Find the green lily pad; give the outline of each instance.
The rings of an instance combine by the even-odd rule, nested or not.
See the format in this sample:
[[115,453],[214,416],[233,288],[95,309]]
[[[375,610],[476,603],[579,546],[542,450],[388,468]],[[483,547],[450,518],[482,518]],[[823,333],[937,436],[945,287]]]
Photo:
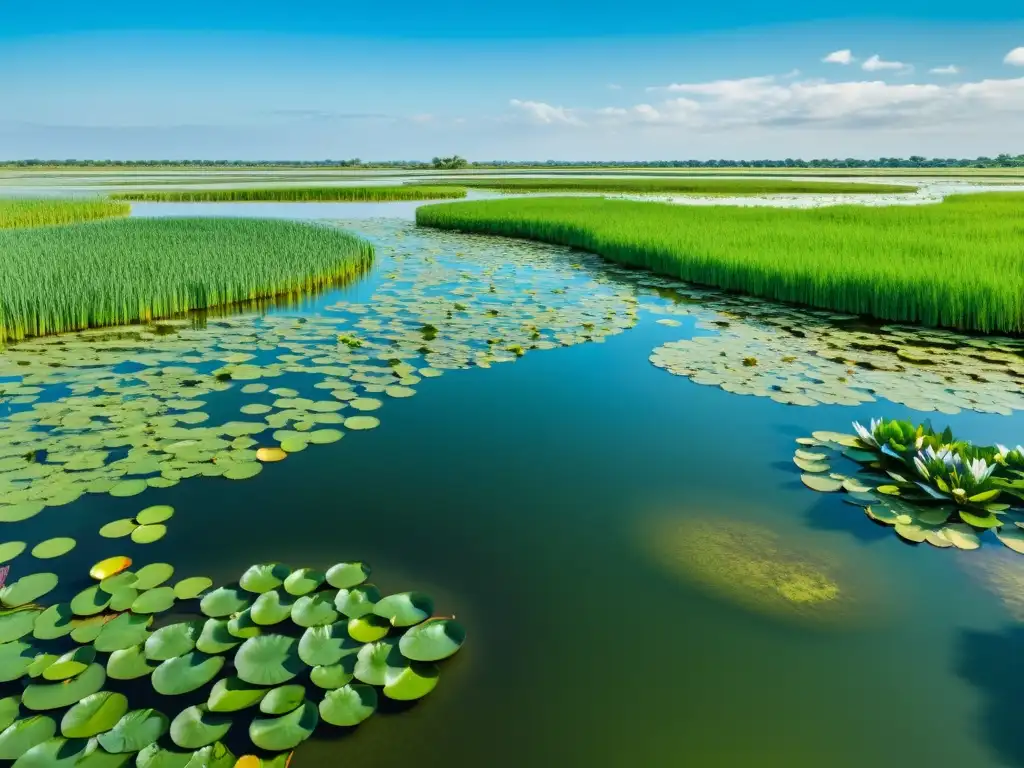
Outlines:
[[128,712],[115,724],[113,728],[97,737],[100,746],[108,752],[118,754],[138,752],[155,743],[167,732],[169,725],[167,717],[155,709],[141,709]]
[[400,651],[405,657],[413,661],[434,662],[450,657],[460,649],[465,640],[466,633],[462,625],[452,619],[434,619],[413,627],[406,632],[399,640]]
[[227,586],[213,590],[204,596],[200,604],[201,611],[207,616],[213,618],[222,618],[244,610],[252,604],[252,596],[237,587]]
[[419,699],[431,692],[436,687],[439,676],[437,665],[413,661],[407,659],[397,652],[392,652],[388,658],[383,689],[384,695],[393,700],[408,701]]
[[45,669],[42,675],[43,679],[49,681],[66,681],[84,672],[96,659],[96,650],[90,646],[83,646],[68,652],[59,657]]
[[15,641],[0,644],[0,682],[8,682],[20,679],[27,673],[38,652],[31,646],[26,643]]
[[380,422],[376,417],[370,416],[353,416],[346,419],[344,423],[345,428],[355,431],[360,431],[373,429],[379,426]]
[[136,613],[150,614],[159,613],[169,610],[175,602],[175,595],[172,587],[162,586],[142,592],[132,604],[131,610]]
[[[183,753],[165,749],[154,743],[145,748],[138,753],[135,764],[137,768],[187,768],[194,755],[199,753],[187,752]],[[225,767],[232,768],[233,763]]]
[[178,695],[196,690],[210,681],[219,673],[225,662],[223,656],[209,656],[198,651],[192,652],[163,662],[153,671],[152,682],[154,690],[163,695]]
[[162,524],[154,524],[150,525],[144,525],[137,528],[131,533],[131,539],[134,543],[141,544],[153,543],[163,538],[167,532],[166,526]]
[[50,559],[58,557],[68,553],[75,547],[77,542],[74,539],[65,537],[59,537],[46,540],[38,544],[32,549],[31,554],[38,559]]
[[0,506],[0,522],[19,522],[35,516],[45,508],[44,503],[33,501],[27,501],[9,505]]
[[145,480],[139,479],[129,479],[120,481],[110,489],[109,494],[115,497],[129,497],[137,495],[145,491],[148,487]]
[[843,481],[834,479],[830,477],[816,474],[801,474],[801,480],[804,485],[813,490],[820,492],[827,493],[839,491],[842,487]]
[[279,752],[293,749],[312,735],[319,722],[317,706],[307,700],[303,705],[281,717],[258,717],[252,723],[249,730],[250,740],[260,749]]
[[356,618],[373,613],[374,606],[381,598],[381,594],[377,587],[371,584],[364,584],[350,589],[340,589],[335,598],[335,607],[340,613],[349,618]]
[[294,639],[282,635],[268,634],[246,640],[237,651],[234,661],[238,675],[243,681],[256,685],[276,685],[289,681],[305,668],[297,654],[297,643]]
[[170,579],[174,572],[173,566],[165,563],[154,563],[141,568],[136,574],[136,581],[133,586],[140,591],[150,590],[163,584]]
[[128,700],[122,693],[102,691],[86,697],[72,706],[65,714],[61,722],[61,732],[65,738],[90,738],[111,729],[128,710]]
[[107,618],[101,615],[97,615],[84,618],[76,618],[74,621],[74,627],[71,633],[71,637],[76,643],[83,644],[88,644],[95,641],[102,630]]
[[347,629],[350,636],[357,641],[363,643],[375,642],[386,636],[391,629],[391,625],[385,618],[370,614],[348,620]]
[[125,649],[146,641],[149,634],[148,628],[152,622],[152,617],[132,614],[133,613],[122,613],[104,625],[94,643],[96,650],[103,652],[111,652]]
[[328,626],[308,627],[301,637],[298,644],[298,655],[303,662],[310,666],[332,665],[337,663],[345,656],[356,653],[362,645],[348,635],[346,623],[340,622]]
[[26,548],[25,542],[17,541],[12,541],[0,544],[0,563],[6,563],[18,557]]
[[70,768],[79,765],[79,760],[83,755],[88,745],[87,741],[83,739],[75,739],[71,740],[61,737],[55,736],[33,747],[20,757],[14,764],[17,768]]
[[320,688],[330,690],[339,688],[351,682],[354,676],[355,657],[346,657],[342,662],[337,664],[316,666],[311,670],[310,677],[312,683]]
[[131,680],[147,676],[152,673],[156,665],[151,665],[146,658],[142,644],[114,652],[108,658],[106,667],[108,676],[116,680]]
[[326,572],[326,580],[329,585],[337,589],[350,589],[364,583],[369,578],[371,571],[369,566],[361,562],[343,562],[333,566]]
[[224,472],[223,477],[230,480],[242,480],[249,479],[259,474],[263,469],[263,465],[256,460],[251,462],[239,462],[232,465]]
[[259,708],[262,713],[270,715],[282,715],[292,711],[302,704],[305,699],[305,686],[294,684],[277,687],[269,691],[261,701]]
[[314,591],[324,583],[325,578],[325,574],[321,571],[309,568],[302,568],[290,574],[285,580],[283,584],[285,591],[290,594],[296,596],[302,596]]
[[41,677],[43,672],[59,658],[56,654],[40,653],[35,656],[32,661],[27,670],[27,674],[32,678],[36,678]]
[[[965,550],[972,550],[980,547],[980,540],[978,536],[972,529],[965,525],[961,524],[948,524],[942,530],[943,536],[953,543],[957,548]],[[1001,529],[995,531],[998,538]]]
[[156,505],[145,508],[136,515],[136,522],[142,526],[155,524],[165,522],[173,516],[174,512],[174,508],[168,505]]
[[0,700],[0,732],[7,729],[13,723],[17,720],[20,709],[20,696],[9,696]]
[[337,620],[339,615],[333,603],[334,593],[319,592],[311,595],[305,595],[297,599],[291,611],[291,618],[296,625],[303,627],[325,626],[331,624]]
[[237,677],[219,679],[211,690],[208,701],[208,707],[211,712],[232,712],[239,711],[258,704],[268,692],[267,688],[249,684]]
[[0,759],[11,760],[16,760],[37,745],[42,743],[53,737],[57,731],[57,725],[53,718],[43,715],[36,715],[17,720],[0,733]]
[[107,538],[121,538],[130,535],[138,526],[132,519],[119,519],[106,524],[99,531],[100,536]]
[[192,651],[196,646],[196,642],[200,636],[204,623],[201,619],[173,624],[162,627],[151,634],[145,641],[145,654],[150,661],[165,661]]
[[0,589],[0,603],[9,607],[16,607],[34,602],[54,589],[58,583],[58,576],[53,573],[35,573],[26,576]]
[[382,401],[374,398],[356,398],[349,401],[349,407],[359,411],[374,411],[382,407],[383,403]]
[[187,749],[198,749],[212,744],[220,740],[230,729],[232,722],[231,718],[215,713],[210,712],[205,705],[195,705],[187,708],[177,715],[170,725],[170,734],[171,738],[177,746]]
[[136,573],[126,570],[101,580],[99,585],[100,589],[112,596],[125,588],[134,588],[137,581]]
[[72,680],[54,683],[33,683],[26,688],[22,696],[22,703],[28,709],[38,711],[65,708],[102,689],[107,677],[103,666],[93,663]]
[[434,608],[432,600],[424,594],[415,592],[406,592],[388,596],[377,602],[374,608],[374,614],[387,619],[396,627],[407,627],[415,625],[425,620],[431,616]]
[[132,587],[127,587],[118,590],[111,594],[109,606],[110,610],[118,612],[129,611],[139,595],[139,591]]
[[1024,554],[1024,530],[1016,526],[1005,525],[995,530],[996,537],[1006,546],[1015,552],[1020,554]]
[[328,692],[319,706],[319,712],[322,719],[326,722],[335,726],[348,727],[356,726],[367,719],[376,711],[378,700],[376,690],[371,686],[359,684],[352,684]]
[[251,615],[251,607],[246,610],[232,616],[228,622],[227,627],[228,632],[233,636],[240,639],[246,639],[258,636],[262,633],[261,627],[254,622]]
[[111,596],[102,590],[98,584],[85,589],[77,595],[71,600],[70,607],[74,614],[80,616],[91,616],[100,613],[108,606]]
[[381,686],[385,684],[385,675],[389,655],[397,649],[397,643],[392,640],[383,640],[364,645],[359,651],[354,669],[354,676],[361,682],[371,685]]
[[966,523],[974,527],[983,529],[994,528],[1002,525],[1002,521],[995,514],[990,514],[983,516],[975,514],[967,510],[961,509],[958,512],[959,517]]
[[210,618],[204,624],[201,634],[196,643],[196,648],[203,653],[212,654],[217,654],[225,652],[235,647],[241,643],[240,639],[233,636],[228,630],[228,620]]
[[39,618],[44,612],[38,609],[21,608],[17,610],[0,612],[0,644],[20,639],[33,632],[34,627]]
[[239,581],[241,588],[247,591],[259,594],[265,593],[275,589],[283,584],[286,578],[290,575],[291,571],[287,566],[279,563],[251,565],[242,575]]
[[292,609],[297,599],[293,596],[277,590],[272,590],[259,595],[251,607],[250,615],[253,621],[262,626],[268,626],[279,623],[290,617]]
[[198,598],[210,588],[213,584],[213,580],[207,577],[189,577],[178,582],[173,587],[176,598],[180,600],[186,600]]
[[897,522],[894,527],[897,534],[902,538],[913,543],[920,543],[925,541],[927,536],[928,530],[913,522],[907,523]]

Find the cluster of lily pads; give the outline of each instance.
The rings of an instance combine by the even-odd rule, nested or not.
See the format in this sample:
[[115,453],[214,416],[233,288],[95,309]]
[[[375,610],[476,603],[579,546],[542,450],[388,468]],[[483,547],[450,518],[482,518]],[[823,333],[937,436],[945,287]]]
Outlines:
[[[846,492],[847,501],[864,508],[868,517],[881,524],[892,525],[899,536],[913,543],[925,542],[940,548],[976,549],[981,545],[980,533],[991,529],[998,540],[1015,552],[1024,554],[1024,447],[978,446],[955,439],[949,428],[938,433],[928,424],[882,420],[873,420],[868,428],[854,422],[855,434],[815,432],[812,437],[799,438],[793,461],[803,472],[801,479],[806,486],[818,492]],[[834,462],[847,459],[858,468],[851,474],[834,471]]]
[[[54,574],[31,574],[0,590],[0,685],[21,690],[0,699],[0,760],[13,760],[18,768],[58,765],[105,768],[134,764],[141,768],[228,768],[239,765],[284,767],[292,750],[312,735],[320,722],[339,727],[355,727],[376,712],[381,697],[406,702],[422,698],[433,690],[440,678],[437,663],[454,655],[464,643],[465,631],[453,617],[434,617],[431,598],[415,591],[384,596],[368,580],[371,568],[362,562],[342,562],[324,571],[308,568],[293,570],[278,563],[252,565],[236,583],[216,588],[208,577],[190,577],[169,585],[174,568],[160,562],[132,571],[130,558],[118,556],[100,561],[89,571],[94,583],[67,602],[44,607],[35,603],[58,584]],[[128,682],[148,677],[160,702],[131,709]],[[258,752],[238,761],[227,745],[245,742]],[[194,618],[167,624],[159,615],[173,610],[175,617],[192,614]],[[184,709],[173,698],[192,693]]]
[[955,414],[963,410],[1007,415],[1024,408],[1024,340],[1004,337],[972,337],[950,331],[894,325],[868,326],[855,316],[792,308],[745,297],[706,291],[663,278],[644,278],[638,282],[662,290],[672,301],[668,303],[644,303],[641,308],[655,314],[698,315],[697,329],[712,330],[715,334],[668,342],[656,348],[649,359],[657,367],[700,384],[719,387],[731,393],[767,397],[784,404],[810,406],[822,404],[853,405],[884,398],[921,411]]
[[[105,493],[124,498],[200,476],[242,480],[259,474],[267,462],[279,461],[310,446],[336,442],[347,432],[372,429],[381,424],[376,414],[388,401],[412,397],[424,380],[455,370],[515,361],[528,352],[605,339],[635,323],[635,301],[625,287],[595,283],[581,263],[552,261],[551,248],[482,237],[470,256],[455,251],[466,239],[393,224],[360,225],[381,240],[378,262],[386,277],[368,303],[338,302],[326,308],[323,316],[246,315],[196,322],[181,319],[27,340],[0,351],[0,495],[0,521],[20,522],[50,507],[72,503],[85,493]],[[238,416],[216,422],[210,414],[224,411],[224,403],[238,410]],[[151,528],[129,533],[145,540],[160,530]]]

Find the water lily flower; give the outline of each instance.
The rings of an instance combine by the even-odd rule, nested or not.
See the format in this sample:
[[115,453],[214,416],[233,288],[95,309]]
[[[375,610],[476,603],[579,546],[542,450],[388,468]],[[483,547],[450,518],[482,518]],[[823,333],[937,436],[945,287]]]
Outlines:
[[871,419],[870,430],[866,428],[858,422],[853,422],[853,427],[861,441],[871,447],[878,448],[879,444],[873,434],[880,423],[880,420]]
[[990,465],[983,459],[975,459],[970,462],[967,468],[974,480],[976,484],[981,484],[987,480],[992,474],[996,468],[995,464]]

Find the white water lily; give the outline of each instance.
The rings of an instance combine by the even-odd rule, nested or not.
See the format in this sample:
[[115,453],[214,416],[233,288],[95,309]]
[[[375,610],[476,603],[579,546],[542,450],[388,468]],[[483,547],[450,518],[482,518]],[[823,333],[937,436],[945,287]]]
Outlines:
[[1004,458],[1009,452],[1005,445],[1000,444],[996,444],[995,446],[999,457]]
[[928,446],[924,451],[918,453],[918,455],[923,462],[929,462],[940,461],[948,467],[952,468],[956,468],[962,463],[959,455],[954,452],[952,445],[943,445],[936,451],[932,446]]
[[858,422],[854,421],[852,425],[860,440],[867,445],[876,448],[880,446],[873,434],[881,422],[873,418],[870,424],[870,429],[866,428]]
[[983,459],[973,459],[970,463],[967,468],[974,480],[976,484],[981,484],[990,477],[996,468],[995,464],[990,465]]

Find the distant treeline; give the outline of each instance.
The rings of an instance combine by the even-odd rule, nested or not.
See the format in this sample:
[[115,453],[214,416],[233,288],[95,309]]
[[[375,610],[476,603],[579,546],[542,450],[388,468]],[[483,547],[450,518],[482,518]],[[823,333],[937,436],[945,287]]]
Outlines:
[[422,161],[413,160],[363,161],[359,159],[302,161],[284,160],[82,160],[75,159],[55,160],[35,159],[0,161],[0,166],[15,167],[105,167],[148,168],[160,167],[329,168],[392,169],[400,170],[419,169],[495,168],[503,169],[548,167],[571,168],[819,168],[823,169],[862,168],[1009,168],[1024,167],[1024,155],[1001,154],[995,157],[961,158],[926,158],[922,156],[912,156],[905,158],[847,159],[829,158],[807,160],[796,158],[752,160],[719,159],[709,160],[613,161],[596,160],[590,161],[506,161],[498,160],[469,162],[458,156]]

